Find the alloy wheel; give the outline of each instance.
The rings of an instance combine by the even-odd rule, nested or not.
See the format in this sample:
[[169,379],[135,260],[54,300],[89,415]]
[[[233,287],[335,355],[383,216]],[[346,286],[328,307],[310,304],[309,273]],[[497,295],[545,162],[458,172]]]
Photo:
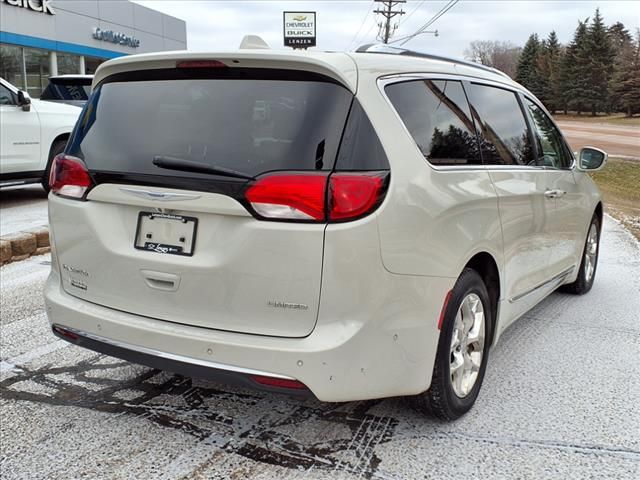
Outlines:
[[485,316],[483,304],[479,296],[474,293],[470,293],[463,300],[456,314],[450,352],[450,376],[453,389],[456,395],[461,398],[466,397],[471,391],[476,383],[483,358],[485,345]]

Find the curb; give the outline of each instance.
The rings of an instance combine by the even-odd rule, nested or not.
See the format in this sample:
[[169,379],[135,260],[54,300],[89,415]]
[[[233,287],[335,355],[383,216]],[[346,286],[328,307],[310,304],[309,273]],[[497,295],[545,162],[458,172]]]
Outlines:
[[25,259],[33,255],[39,255],[50,252],[49,232],[47,227],[37,227],[20,232],[4,235],[0,237],[0,265],[18,261]]

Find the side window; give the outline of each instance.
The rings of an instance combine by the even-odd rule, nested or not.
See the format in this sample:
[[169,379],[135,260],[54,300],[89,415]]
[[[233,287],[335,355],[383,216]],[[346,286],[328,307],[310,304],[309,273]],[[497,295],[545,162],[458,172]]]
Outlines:
[[12,93],[9,89],[4,86],[0,84],[0,105],[16,105],[13,94]]
[[357,99],[354,99],[342,140],[336,164],[336,170],[385,170],[389,169],[389,165],[388,160],[377,135],[369,119]]
[[425,157],[432,165],[451,165],[482,164],[474,125],[462,84],[458,81],[430,80],[417,80],[388,85],[385,90],[388,97]]
[[484,163],[488,165],[536,165],[534,152],[525,118],[515,93],[511,91],[499,88],[476,84],[471,84],[468,93],[474,117],[481,133],[481,149]]
[[560,132],[542,109],[528,99],[525,99],[525,103],[532,117],[539,154],[539,164],[550,167],[562,169],[563,168],[570,168],[572,164],[572,159],[570,154],[567,149]]

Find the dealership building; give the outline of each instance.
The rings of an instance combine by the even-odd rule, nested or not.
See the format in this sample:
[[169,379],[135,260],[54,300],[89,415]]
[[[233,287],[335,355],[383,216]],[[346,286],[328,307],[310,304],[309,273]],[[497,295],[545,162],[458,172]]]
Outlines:
[[187,49],[185,21],[161,13],[126,0],[0,0],[0,76],[17,87],[27,91],[33,97],[39,97],[49,76],[67,74],[93,74],[99,64],[109,59],[132,54]]

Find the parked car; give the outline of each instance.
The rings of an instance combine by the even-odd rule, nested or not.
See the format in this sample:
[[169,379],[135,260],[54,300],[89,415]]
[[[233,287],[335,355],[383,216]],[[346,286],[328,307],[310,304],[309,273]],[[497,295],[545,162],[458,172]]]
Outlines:
[[93,79],[93,75],[75,75],[67,74],[48,77],[49,83],[42,93],[39,99],[48,101],[59,102],[82,107],[86,102],[90,94],[91,84]]
[[27,93],[19,90],[0,77],[0,187],[42,182],[43,187],[48,191],[48,174],[52,159],[63,150],[75,123],[81,111],[79,107],[32,100]]
[[477,398],[491,349],[507,326],[559,287],[580,295],[592,289],[596,270],[603,210],[599,192],[586,172],[604,166],[605,152],[585,147],[576,161],[559,129],[536,97],[499,71],[479,65],[404,50],[367,46],[355,53],[281,52],[241,50],[231,53],[165,53],[124,57],[104,63],[95,75],[93,93],[64,153],[56,157],[48,206],[55,252],[45,294],[47,312],[55,334],[79,346],[157,368],[278,391],[311,395],[329,403],[409,395],[417,408],[445,419],[455,419],[469,410]]

